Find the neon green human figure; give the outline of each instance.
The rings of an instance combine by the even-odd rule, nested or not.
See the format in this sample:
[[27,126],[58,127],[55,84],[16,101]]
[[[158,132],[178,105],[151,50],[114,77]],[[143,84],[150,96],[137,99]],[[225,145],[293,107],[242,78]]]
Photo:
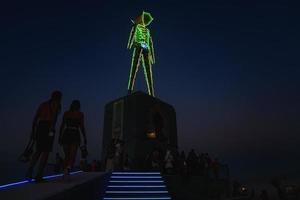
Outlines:
[[129,79],[128,86],[128,94],[132,93],[137,73],[139,68],[140,62],[142,62],[145,78],[147,83],[148,93],[149,95],[154,96],[154,91],[152,73],[152,66],[155,62],[154,50],[153,45],[152,38],[149,30],[147,27],[153,20],[151,14],[143,11],[141,15],[133,22],[133,26],[131,30],[127,47],[129,49],[133,49],[133,53],[131,66]]

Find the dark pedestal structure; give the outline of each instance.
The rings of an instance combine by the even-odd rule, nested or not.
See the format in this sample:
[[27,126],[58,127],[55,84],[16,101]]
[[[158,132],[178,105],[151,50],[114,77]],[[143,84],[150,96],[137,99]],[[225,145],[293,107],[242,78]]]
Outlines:
[[148,154],[152,152],[155,148],[160,150],[163,152],[168,148],[177,148],[177,135],[176,116],[175,109],[170,105],[160,100],[142,92],[135,92],[133,94],[120,98],[108,103],[105,107],[103,142],[102,158],[106,159],[109,145],[113,139],[121,139],[124,143],[124,152],[128,154],[131,169],[144,169],[145,160]]

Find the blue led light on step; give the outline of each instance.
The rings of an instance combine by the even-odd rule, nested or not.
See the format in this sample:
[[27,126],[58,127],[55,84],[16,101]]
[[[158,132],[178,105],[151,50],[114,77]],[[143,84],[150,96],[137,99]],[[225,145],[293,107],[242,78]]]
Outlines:
[[169,193],[160,172],[145,172],[120,171],[116,172],[112,172],[109,182],[110,183],[107,187],[103,200],[169,200],[173,199],[169,195]]
[[169,200],[172,198],[168,197],[153,197],[145,198],[139,197],[135,198],[129,197],[125,198],[127,197],[122,198],[124,197],[105,197],[102,199],[107,200]]
[[146,181],[138,180],[123,180],[125,181],[119,180],[111,180],[108,182],[115,183],[163,183],[163,181],[161,180],[153,181],[155,180],[144,180]]
[[147,174],[152,175],[160,175],[160,172],[112,172],[113,175],[149,175]]
[[163,178],[160,176],[111,176],[111,178],[122,179],[129,179],[130,178],[134,179],[143,178],[148,179]]
[[111,188],[164,188],[167,186],[163,185],[111,185],[107,187]]
[[169,192],[167,191],[106,191],[106,193],[115,194],[165,194]]

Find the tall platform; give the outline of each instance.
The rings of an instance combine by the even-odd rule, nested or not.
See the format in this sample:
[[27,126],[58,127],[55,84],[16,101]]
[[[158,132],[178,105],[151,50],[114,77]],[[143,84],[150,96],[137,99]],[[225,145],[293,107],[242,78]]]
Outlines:
[[109,146],[113,139],[118,139],[122,140],[124,144],[123,147],[125,154],[128,154],[131,169],[144,169],[144,163],[146,158],[154,149],[158,149],[164,151],[168,148],[177,148],[177,136],[176,113],[174,107],[164,102],[159,99],[142,92],[136,92],[134,93],[109,102],[105,107],[103,138],[103,145],[102,158],[106,158]]

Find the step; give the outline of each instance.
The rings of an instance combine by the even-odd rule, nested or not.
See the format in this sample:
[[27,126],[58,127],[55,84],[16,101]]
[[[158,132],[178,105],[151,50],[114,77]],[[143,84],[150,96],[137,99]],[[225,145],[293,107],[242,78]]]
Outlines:
[[160,200],[158,199],[164,200],[171,199],[163,178],[159,172],[128,171],[124,171],[120,172],[116,171],[117,172],[112,172],[108,182],[108,185],[106,189],[105,195],[103,199],[106,200],[136,200]]
[[139,198],[141,197],[136,198],[120,197],[104,197],[103,200],[171,200],[171,197],[149,197]]

